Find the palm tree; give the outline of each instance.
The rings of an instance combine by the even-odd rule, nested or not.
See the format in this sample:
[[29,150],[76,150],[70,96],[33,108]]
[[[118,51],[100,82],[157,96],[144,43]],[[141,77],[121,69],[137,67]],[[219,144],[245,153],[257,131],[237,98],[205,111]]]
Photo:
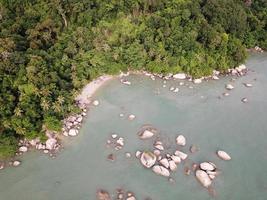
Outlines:
[[16,107],[14,111],[15,116],[20,117],[22,114],[22,110],[18,107]]
[[57,104],[58,102],[61,106],[64,102],[65,101],[63,96],[61,95],[57,97]]
[[45,110],[49,110],[49,108],[50,106],[48,101],[44,99],[41,103],[41,107]]
[[59,113],[60,111],[61,113],[62,109],[60,105],[56,102],[52,104],[54,105],[52,107],[54,111]]

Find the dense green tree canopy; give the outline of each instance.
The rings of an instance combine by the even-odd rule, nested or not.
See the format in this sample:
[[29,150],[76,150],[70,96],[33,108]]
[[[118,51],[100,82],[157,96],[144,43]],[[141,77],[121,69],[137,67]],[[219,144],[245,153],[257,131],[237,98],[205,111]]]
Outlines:
[[78,90],[90,80],[104,73],[113,74],[130,69],[138,70],[143,69],[158,73],[174,73],[183,71],[197,77],[210,74],[214,69],[223,71],[242,63],[246,57],[245,49],[257,45],[267,49],[267,0],[0,0],[0,159],[11,155],[15,152],[18,138],[24,137],[28,138],[43,137],[45,129],[59,131],[61,126],[61,120],[70,113],[78,111],[73,102]]

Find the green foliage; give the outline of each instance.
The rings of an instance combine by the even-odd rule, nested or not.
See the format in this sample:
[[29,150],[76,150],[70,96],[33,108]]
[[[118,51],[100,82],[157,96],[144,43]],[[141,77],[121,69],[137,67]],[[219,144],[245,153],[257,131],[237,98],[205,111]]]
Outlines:
[[17,141],[15,137],[13,136],[0,135],[0,161],[14,155],[17,149]]
[[61,120],[69,114],[79,112],[74,103],[74,98],[78,91],[89,81],[103,74],[116,74],[121,71],[145,69],[152,72],[165,74],[172,73],[185,72],[197,77],[208,75],[214,70],[226,71],[230,67],[235,67],[244,61],[246,57],[246,49],[257,45],[267,49],[267,0],[253,0],[251,4],[242,0],[139,0],[116,1],[98,0],[63,1],[58,0],[0,0],[0,157],[5,157],[15,153],[16,141],[19,137],[33,138],[38,137],[44,140],[43,128],[59,131],[61,126]]

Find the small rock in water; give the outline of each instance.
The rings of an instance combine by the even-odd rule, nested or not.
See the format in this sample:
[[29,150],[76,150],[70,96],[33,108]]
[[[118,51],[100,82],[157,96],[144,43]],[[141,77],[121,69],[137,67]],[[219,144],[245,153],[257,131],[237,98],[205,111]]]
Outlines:
[[108,160],[110,161],[114,161],[115,159],[115,158],[114,154],[109,154],[107,157]]
[[19,166],[21,163],[21,162],[17,160],[15,161],[11,164],[15,167]]
[[224,87],[228,90],[230,90],[234,89],[234,86],[230,85],[232,84],[228,84]]
[[243,84],[247,87],[251,87],[254,86],[250,83],[245,83]]
[[164,149],[163,145],[161,141],[156,141],[154,145],[155,148],[159,150],[163,151]]
[[169,167],[171,171],[176,171],[177,167],[176,163],[172,160],[170,160],[169,163]]
[[181,146],[185,146],[186,144],[186,139],[183,135],[179,135],[176,139],[176,143]]
[[165,168],[169,168],[169,161],[165,158],[162,159],[158,162],[163,165]]
[[230,94],[226,92],[222,94],[227,97],[227,96],[231,95]]
[[99,105],[99,101],[98,100],[94,100],[93,103],[94,106],[98,106]]
[[247,103],[248,101],[248,99],[246,98],[242,98],[241,100],[243,103]]
[[132,114],[128,116],[129,121],[130,120],[134,120],[136,117],[136,116]]
[[126,158],[130,158],[131,157],[131,153],[128,152],[124,155],[126,155]]
[[113,134],[110,136],[114,139],[117,138],[118,135],[117,134]]
[[188,155],[182,152],[177,150],[176,152],[175,150],[175,155],[179,157],[183,160],[185,160],[186,159]]
[[136,151],[135,155],[137,159],[138,158],[139,159],[141,155],[142,152],[140,151]]
[[170,91],[172,91],[176,88],[172,87],[171,86]]
[[115,142],[121,146],[124,146],[124,138],[121,137]]
[[24,152],[23,153],[28,151],[28,148],[25,146],[21,146],[19,149],[20,152]]
[[231,160],[231,156],[227,153],[224,151],[221,150],[217,151],[217,153],[218,157],[222,159],[227,161],[230,160]]
[[177,164],[181,163],[181,158],[179,156],[173,155],[172,154],[171,159]]
[[156,165],[152,168],[153,172],[154,172],[159,175],[165,176],[168,177],[170,176],[170,174],[169,170],[164,167],[159,165]]
[[215,170],[215,166],[207,162],[204,162],[200,164],[200,168],[205,171],[211,171]]
[[122,114],[119,114],[120,117],[124,117],[124,114],[120,113]]
[[179,88],[176,88],[172,91],[175,93],[179,92]]
[[146,139],[150,138],[154,136],[154,133],[152,131],[148,130],[145,130],[139,134],[140,139]]

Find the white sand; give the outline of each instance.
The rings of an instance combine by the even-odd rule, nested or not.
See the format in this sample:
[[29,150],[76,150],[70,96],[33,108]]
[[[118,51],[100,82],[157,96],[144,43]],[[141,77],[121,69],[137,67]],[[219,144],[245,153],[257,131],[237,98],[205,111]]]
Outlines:
[[114,78],[116,76],[104,75],[94,80],[88,84],[82,89],[81,93],[77,96],[75,100],[78,102],[79,102],[79,106],[82,107],[86,106],[86,105],[90,104],[91,100],[92,97],[97,90],[105,83],[110,80]]

